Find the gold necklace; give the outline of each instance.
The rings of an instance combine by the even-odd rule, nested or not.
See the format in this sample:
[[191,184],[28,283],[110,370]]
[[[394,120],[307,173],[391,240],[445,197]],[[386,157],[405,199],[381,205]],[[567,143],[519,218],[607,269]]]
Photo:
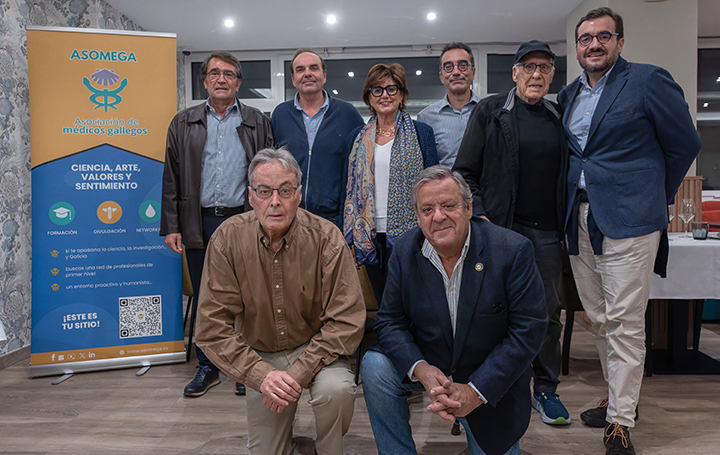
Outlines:
[[388,137],[394,135],[395,127],[396,126],[392,126],[389,130],[384,130],[378,126],[377,129],[377,134],[381,136]]

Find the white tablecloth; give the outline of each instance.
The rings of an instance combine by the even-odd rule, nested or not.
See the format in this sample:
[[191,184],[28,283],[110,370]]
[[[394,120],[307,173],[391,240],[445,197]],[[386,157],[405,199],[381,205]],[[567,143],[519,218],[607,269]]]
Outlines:
[[705,240],[695,240],[691,238],[680,238],[681,233],[670,233],[667,278],[663,279],[654,274],[653,278],[650,299],[720,299],[720,240],[711,239]]

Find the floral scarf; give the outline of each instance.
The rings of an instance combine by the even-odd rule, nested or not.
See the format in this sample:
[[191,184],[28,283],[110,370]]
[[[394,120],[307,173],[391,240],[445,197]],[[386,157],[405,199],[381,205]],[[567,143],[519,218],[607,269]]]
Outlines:
[[[375,186],[375,163],[374,158],[377,117],[373,116],[355,139],[349,156],[349,163],[347,187],[347,196],[344,207],[344,234],[347,241],[353,245],[358,264],[379,264],[381,259],[375,244],[376,231]],[[396,123],[395,139],[391,149],[388,201],[387,237],[389,245],[393,243],[395,238],[416,226],[416,218],[411,199],[411,186],[417,176],[424,168],[423,156],[419,144],[415,127],[409,114],[400,110]]]

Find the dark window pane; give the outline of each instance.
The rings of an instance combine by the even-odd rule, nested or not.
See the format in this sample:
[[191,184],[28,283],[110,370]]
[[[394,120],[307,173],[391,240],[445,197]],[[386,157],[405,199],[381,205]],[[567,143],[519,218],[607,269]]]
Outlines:
[[[355,105],[363,116],[369,116],[370,112],[362,100],[362,89],[368,72],[375,64],[382,63],[386,64],[399,63],[404,67],[409,93],[407,104],[407,110],[411,115],[415,115],[426,106],[442,98],[445,94],[445,89],[438,77],[439,69],[439,58],[435,56],[427,57],[394,58],[380,59],[376,58],[360,59],[325,60],[327,71],[327,80],[323,88],[332,96],[350,102]],[[292,82],[290,71],[290,61],[285,61],[284,67],[285,75],[285,99],[289,100],[293,98],[296,92]]]
[[703,144],[697,162],[697,175],[704,177],[703,184],[703,190],[720,190],[720,49],[698,49],[697,111],[698,115],[697,129]]
[[701,151],[698,157],[697,164],[697,175],[704,177],[702,185],[704,190],[720,190],[720,121],[706,121],[702,122],[698,122],[698,132],[700,136],[702,144]]
[[720,92],[720,49],[698,49],[698,92]]
[[[270,60],[263,60],[259,61],[240,61],[243,76],[242,83],[236,97],[242,99],[251,99],[256,98],[267,99],[271,98],[271,83]],[[202,62],[193,62],[191,65],[192,77],[192,100],[207,100],[208,94],[204,87],[201,74],[201,68]]]
[[[487,54],[487,93],[493,94],[498,93],[506,93],[514,87],[515,83],[512,78],[512,68],[514,64],[514,54]],[[549,93],[557,93],[565,86],[566,72],[566,56],[557,56],[554,63],[555,69],[555,74],[549,89]]]

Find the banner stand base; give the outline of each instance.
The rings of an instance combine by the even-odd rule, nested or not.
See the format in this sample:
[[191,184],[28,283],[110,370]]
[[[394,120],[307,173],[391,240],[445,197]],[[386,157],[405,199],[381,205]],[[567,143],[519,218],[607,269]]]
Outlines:
[[52,385],[57,385],[72,377],[75,374],[71,373],[70,374],[66,374],[57,379],[50,384]]
[[80,362],[58,363],[34,366],[29,366],[29,376],[32,378],[45,376],[62,375],[71,375],[75,373],[100,371],[112,369],[118,369],[134,367],[146,367],[177,363],[185,363],[185,352],[174,352],[176,353],[158,354],[97,360]]

